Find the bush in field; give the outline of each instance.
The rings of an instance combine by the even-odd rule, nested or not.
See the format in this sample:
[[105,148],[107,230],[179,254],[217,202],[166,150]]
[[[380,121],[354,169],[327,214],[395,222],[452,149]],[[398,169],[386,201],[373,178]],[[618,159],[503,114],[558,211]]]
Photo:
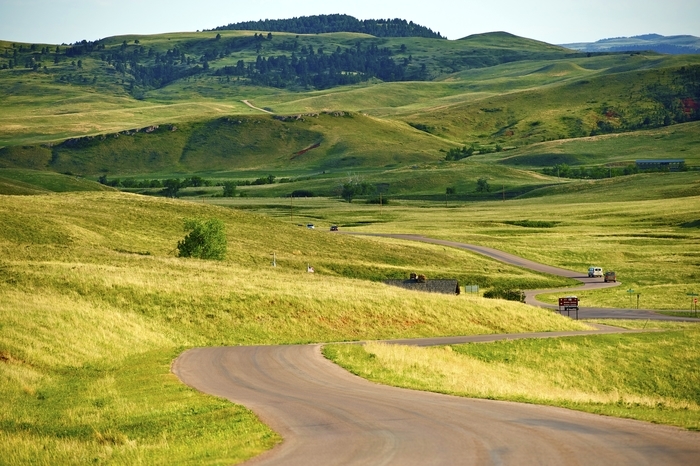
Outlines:
[[185,220],[185,230],[190,232],[177,245],[178,253],[178,257],[193,257],[202,259],[223,260],[225,257],[227,249],[227,243],[224,224],[220,219],[213,218],[205,221],[196,219],[189,219]]
[[491,188],[488,182],[488,179],[482,177],[477,180],[477,184],[476,191],[479,192],[490,192]]
[[494,288],[485,292],[484,295],[485,298],[498,299],[504,299],[513,301],[524,302],[524,294],[521,290],[517,289],[510,289]]
[[235,196],[236,184],[234,181],[227,181],[223,183],[223,197],[233,197]]

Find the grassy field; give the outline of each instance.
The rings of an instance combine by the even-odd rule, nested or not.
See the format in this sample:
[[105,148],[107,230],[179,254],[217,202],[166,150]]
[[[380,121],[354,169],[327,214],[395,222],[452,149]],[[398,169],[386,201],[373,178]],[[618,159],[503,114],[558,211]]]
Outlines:
[[[199,204],[104,192],[26,196],[0,196],[0,370],[0,415],[2,456],[9,464],[83,464],[87,462],[164,464],[187,463],[228,464],[241,461],[272,446],[280,440],[245,409],[199,394],[180,384],[169,372],[169,363],[183,348],[212,345],[273,344],[442,335],[581,329],[584,325],[529,306],[474,297],[421,294],[372,282],[384,277],[405,276],[411,271],[458,276],[471,274],[497,280],[554,285],[556,280],[501,266],[472,255],[428,245],[406,245],[390,241],[353,238],[292,226],[268,217]],[[185,218],[214,216],[226,222],[229,244],[228,258],[221,263],[176,258],[174,252]],[[271,268],[271,253],[276,251],[278,268]],[[316,267],[315,275],[305,273],[307,262]]]
[[[295,200],[293,215],[297,223],[314,222],[324,227],[333,224],[359,232],[410,233],[494,247],[539,262],[584,272],[593,264],[617,272],[622,287],[581,293],[586,306],[630,307],[629,288],[641,294],[640,305],[645,308],[667,310],[688,308],[687,292],[697,292],[699,256],[695,246],[700,240],[698,225],[700,218],[700,183],[694,173],[639,175],[595,181],[573,181],[544,189],[545,193],[531,192],[529,198],[496,202],[466,202],[452,199],[445,208],[445,202],[394,201],[382,207],[355,202],[350,204],[336,200],[310,199]],[[290,221],[290,200],[236,198],[206,201],[239,208],[247,208]],[[543,222],[541,227],[519,226],[524,220]],[[544,297],[553,302],[556,296]]]
[[673,425],[700,431],[700,377],[696,368],[700,360],[700,330],[696,324],[676,324],[674,328],[658,332],[629,335],[606,335],[552,339],[533,339],[424,348],[372,343],[363,346],[349,345],[333,345],[324,347],[324,355],[357,375],[379,383],[414,389],[432,391],[470,397],[505,400],[558,406],[600,414]]
[[455,145],[414,129],[404,123],[384,121],[358,114],[335,112],[327,114],[313,114],[281,121],[268,115],[251,117],[240,116],[220,118],[204,122],[141,128],[141,130],[71,140],[55,145],[9,147],[0,149],[0,166],[11,168],[27,168],[96,176],[104,174],[116,177],[138,174],[150,176],[166,173],[190,174],[195,173],[245,172],[264,170],[278,174],[291,171],[315,172],[378,168],[436,161],[444,158],[444,153]]
[[551,141],[526,146],[511,152],[474,156],[481,163],[495,162],[524,169],[535,169],[543,167],[551,167],[557,164],[566,164],[572,166],[598,166],[602,165],[613,166],[622,166],[632,164],[641,159],[684,159],[688,166],[700,167],[700,143],[698,137],[700,133],[700,124],[695,122],[658,129],[574,139]]
[[[629,307],[629,287],[641,294],[641,307],[670,310],[687,308],[687,292],[699,291],[700,185],[696,172],[645,174],[594,181],[557,179],[536,171],[559,162],[574,165],[621,165],[640,158],[685,158],[691,167],[700,164],[697,123],[657,127],[690,118],[674,99],[689,95],[687,71],[700,63],[695,56],[667,57],[654,54],[573,55],[558,47],[499,33],[449,41],[409,38],[379,39],[356,34],[276,35],[257,50],[244,40],[254,32],[224,31],[218,41],[211,32],[107,38],[78,61],[40,45],[0,43],[0,65],[15,62],[13,69],[0,69],[0,433],[0,455],[10,464],[163,463],[228,464],[242,462],[281,441],[247,410],[185,388],[169,373],[169,364],[180,351],[194,346],[298,343],[576,329],[587,326],[531,306],[473,296],[425,295],[383,285],[380,281],[414,272],[487,288],[549,288],[573,285],[572,281],[509,267],[467,252],[433,245],[328,233],[331,223],[353,232],[413,233],[495,247],[537,261],[584,272],[591,264],[616,270],[623,287],[581,294],[585,306]],[[365,347],[329,347],[328,354],[362,374],[425,389],[549,404],[698,428],[697,329],[684,327],[653,334],[427,349],[405,349],[373,344]],[[360,41],[388,48],[413,70],[425,65],[426,82],[366,82],[323,90],[308,87],[268,88],[214,74],[225,67],[277,55],[294,40],[315,50],[353,47]],[[291,182],[237,188],[242,197],[221,198],[222,187],[188,188],[180,193],[193,202],[115,192],[94,182],[100,175],[138,180],[180,178],[197,174],[215,182],[277,176]],[[208,68],[152,88],[135,87],[131,75],[99,54],[139,50],[147,66],[176,47],[182,53],[174,66],[203,66],[206,53]],[[223,263],[175,258],[185,219],[219,217],[227,226],[229,251]],[[372,183],[383,191],[383,205],[341,201],[337,194],[348,181]],[[478,149],[500,149],[456,162],[444,161],[448,150],[475,143]],[[293,190],[306,190],[325,197],[289,199]],[[265,115],[241,102],[245,99],[278,115]],[[478,179],[487,179],[490,191],[476,192]],[[659,368],[657,379],[641,380],[651,367]],[[588,137],[598,129],[624,133]],[[681,362],[675,374],[669,362]]]
[[0,195],[25,195],[44,194],[52,192],[108,191],[114,190],[113,189],[95,182],[76,177],[45,171],[41,171],[21,169],[4,169],[0,168]]

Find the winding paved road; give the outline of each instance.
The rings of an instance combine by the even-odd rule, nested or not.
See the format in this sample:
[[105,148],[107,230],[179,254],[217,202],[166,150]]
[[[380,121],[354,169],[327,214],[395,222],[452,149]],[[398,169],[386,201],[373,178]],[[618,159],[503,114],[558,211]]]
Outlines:
[[[564,294],[576,293],[581,291],[619,286],[620,282],[608,283],[603,282],[601,278],[591,278],[580,272],[555,267],[535,262],[492,248],[470,244],[432,238],[411,234],[386,234],[345,232],[344,234],[359,236],[365,236],[382,237],[435,244],[460,249],[468,250],[491,258],[507,264],[516,266],[547,274],[574,279],[581,282],[582,286],[569,288],[530,290],[525,291],[526,303],[541,307],[557,310],[558,306],[541,302],[536,299],[537,295],[558,292]],[[669,316],[656,313],[652,310],[638,309],[606,308],[581,307],[579,311],[579,318],[588,319],[641,319],[675,321],[700,322],[697,318]]]
[[[525,404],[471,399],[397,388],[375,384],[353,375],[325,359],[321,354],[319,345],[200,348],[186,351],[173,363],[173,372],[185,383],[201,391],[247,406],[285,439],[282,444],[246,464],[260,465],[498,465],[697,465],[700,460],[700,434],[671,427],[584,413],[558,408]],[[490,335],[390,341],[390,343],[425,346],[491,340],[621,332],[617,329],[601,326],[597,330],[586,332],[555,332],[540,334]],[[533,263],[495,250],[421,237],[417,240],[455,247],[478,248],[480,253],[524,267],[579,279],[577,273]]]

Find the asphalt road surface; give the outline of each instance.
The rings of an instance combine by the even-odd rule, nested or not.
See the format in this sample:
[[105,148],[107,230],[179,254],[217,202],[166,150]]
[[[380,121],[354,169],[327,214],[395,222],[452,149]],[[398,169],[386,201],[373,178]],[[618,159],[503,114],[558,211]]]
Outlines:
[[[378,385],[353,375],[322,357],[319,345],[275,346],[200,348],[186,351],[173,363],[173,372],[185,383],[201,391],[248,407],[285,439],[280,445],[247,463],[259,465],[582,465],[700,465],[700,433],[642,422],[595,415],[558,408],[517,403],[470,399]],[[382,235],[467,249],[519,266],[581,280],[585,287],[610,286],[590,281],[575,272],[534,263],[493,249],[408,235]],[[621,330],[602,326],[592,332],[552,332],[536,334],[489,335],[389,341],[389,343],[425,346],[505,339],[547,337],[616,332]],[[652,313],[637,315],[635,310],[628,311],[637,318],[666,318]]]
[[517,403],[470,399],[378,385],[353,375],[323,358],[318,345],[292,346],[204,348],[187,351],[174,362],[173,371],[185,383],[203,392],[222,397],[252,409],[260,419],[284,437],[283,443],[246,464],[300,466],[365,465],[694,465],[700,460],[700,433],[647,423],[589,414],[558,408]]

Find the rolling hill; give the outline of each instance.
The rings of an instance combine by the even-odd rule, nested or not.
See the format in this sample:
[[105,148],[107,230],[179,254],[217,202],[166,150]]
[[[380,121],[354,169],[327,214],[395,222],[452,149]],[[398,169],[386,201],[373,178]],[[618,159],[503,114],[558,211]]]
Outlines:
[[[304,22],[256,23],[268,31],[247,31],[231,26],[212,31],[144,36],[121,36],[67,46],[0,42],[0,102],[5,110],[0,117],[0,167],[48,171],[89,176],[160,178],[201,174],[220,179],[252,179],[270,174],[296,179],[314,176],[297,187],[327,194],[337,191],[341,176],[354,177],[349,171],[383,184],[390,178],[395,193],[434,196],[450,184],[470,186],[479,174],[470,175],[463,183],[453,177],[417,177],[413,167],[438,167],[450,150],[471,146],[478,156],[478,172],[489,173],[490,153],[531,154],[534,146],[552,141],[631,133],[672,126],[700,119],[700,57],[693,55],[670,56],[653,53],[582,53],[502,32],[475,35],[452,41],[429,36],[417,25],[379,21],[369,26],[385,28],[381,38],[358,31],[304,34],[292,28]],[[578,159],[581,164],[604,165],[616,158],[601,154]],[[349,18],[327,18],[317,24],[334,31]],[[509,185],[515,194],[543,185],[537,180],[524,191],[517,175]],[[537,167],[558,163],[542,152]],[[287,190],[265,187],[258,194],[284,194]]]
[[700,38],[690,35],[685,35],[665,36],[657,34],[647,34],[631,37],[623,37],[604,39],[591,43],[580,43],[562,44],[562,47],[584,52],[619,52],[642,51],[654,51],[659,53],[672,54],[696,54],[700,53]]

